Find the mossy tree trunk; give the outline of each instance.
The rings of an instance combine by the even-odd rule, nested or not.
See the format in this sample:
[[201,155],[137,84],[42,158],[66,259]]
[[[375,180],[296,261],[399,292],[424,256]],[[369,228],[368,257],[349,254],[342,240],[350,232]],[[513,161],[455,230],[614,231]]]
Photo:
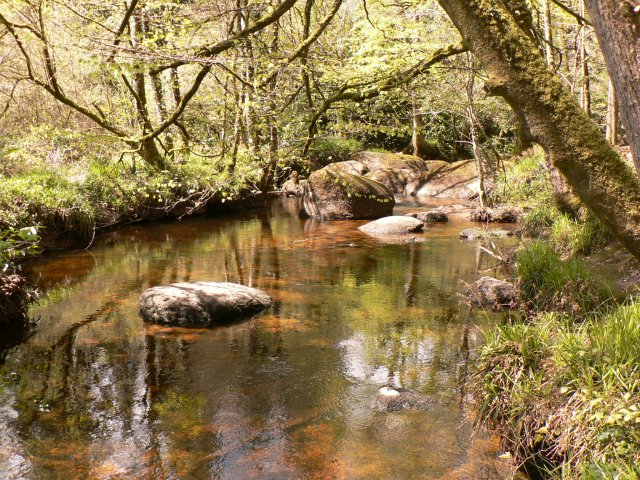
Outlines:
[[586,7],[592,21],[594,29],[598,38],[618,100],[618,104],[621,120],[625,130],[626,139],[631,147],[637,172],[640,172],[640,6],[637,1],[625,0],[585,0]]
[[554,164],[566,177],[574,192],[598,217],[633,255],[640,259],[640,185],[636,176],[620,157],[547,64],[534,37],[519,18],[520,11],[512,13],[506,3],[499,0],[438,0],[474,53],[486,67],[489,78],[485,86],[489,93],[503,97],[513,109],[524,115],[535,140],[544,147]]

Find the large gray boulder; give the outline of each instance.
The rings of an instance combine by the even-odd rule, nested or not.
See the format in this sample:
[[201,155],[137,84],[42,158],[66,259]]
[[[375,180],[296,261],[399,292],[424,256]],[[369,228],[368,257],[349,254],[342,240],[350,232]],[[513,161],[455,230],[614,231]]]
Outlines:
[[352,157],[352,161],[358,162],[366,167],[370,173],[378,170],[407,170],[419,175],[428,171],[428,163],[416,156],[393,153],[388,153],[363,151],[357,153]]
[[495,311],[512,308],[515,306],[517,297],[517,288],[511,283],[486,276],[481,278],[466,288],[463,293],[471,305],[481,307],[488,308]]
[[377,410],[389,412],[405,410],[418,410],[422,411],[431,410],[437,405],[437,400],[431,396],[425,395],[402,388],[387,386],[383,386],[378,392],[373,402],[373,408]]
[[419,197],[429,197],[453,199],[470,199],[475,198],[479,195],[480,189],[480,183],[477,172],[475,161],[465,160],[452,163],[441,161],[428,161],[429,171],[422,184],[413,194]]
[[357,229],[368,234],[379,235],[401,235],[421,231],[424,225],[423,222],[415,218],[407,216],[388,216],[363,225]]
[[259,290],[238,284],[225,282],[186,282],[173,284],[166,286],[157,286],[148,289],[142,293],[139,304],[139,312],[143,319],[150,322],[175,326],[204,327],[227,323],[256,313],[268,307],[273,303],[270,296]]
[[391,215],[396,202],[391,192],[384,186],[363,176],[342,172],[330,165],[311,174],[304,188],[301,215],[324,220],[353,219],[373,219]]
[[428,171],[428,164],[418,157],[408,155],[392,153],[371,152],[365,151],[354,155],[352,161],[364,166],[367,170],[366,176],[371,179],[386,186],[392,193],[403,195],[412,195],[423,185]]
[[330,164],[332,169],[339,172],[352,174],[359,175],[364,175],[370,171],[366,166],[359,162],[352,160],[347,161],[337,162]]

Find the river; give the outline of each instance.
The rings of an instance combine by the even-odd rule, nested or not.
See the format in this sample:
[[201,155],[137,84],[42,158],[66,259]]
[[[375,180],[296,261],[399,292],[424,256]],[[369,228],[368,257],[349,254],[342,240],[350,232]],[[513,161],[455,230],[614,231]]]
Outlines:
[[[355,230],[363,221],[318,222],[298,219],[296,198],[272,201],[267,209],[215,218],[192,218],[177,222],[125,227],[99,236],[89,251],[60,253],[31,262],[25,273],[45,294],[31,312],[39,321],[29,339],[6,354],[0,373],[0,479],[14,479],[496,479],[504,476],[496,438],[481,434],[473,436],[467,386],[474,350],[482,340],[481,329],[496,320],[483,315],[471,315],[459,306],[456,294],[461,284],[478,278],[476,244],[459,240],[458,231],[471,225],[461,219],[427,227],[415,242],[387,244]],[[145,324],[136,312],[140,292],[154,285],[196,280],[237,282],[262,289],[275,299],[274,307],[247,321],[213,329],[181,329]],[[378,389],[388,383],[438,397],[438,404],[432,411],[378,412],[371,405]],[[396,208],[396,215],[424,206],[406,198]]]

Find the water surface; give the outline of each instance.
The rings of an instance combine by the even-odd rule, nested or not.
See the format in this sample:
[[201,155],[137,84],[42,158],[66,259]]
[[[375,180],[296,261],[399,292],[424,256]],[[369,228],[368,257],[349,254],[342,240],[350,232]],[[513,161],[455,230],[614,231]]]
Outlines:
[[[460,312],[456,296],[460,282],[477,279],[478,257],[475,244],[458,240],[458,231],[470,225],[462,220],[431,226],[410,242],[386,244],[355,230],[362,222],[318,222],[298,219],[295,199],[273,202],[267,209],[223,218],[196,218],[174,223],[129,227],[101,236],[89,251],[62,254],[37,261],[27,272],[46,294],[32,313],[40,319],[32,338],[8,353],[0,372],[0,479],[487,479],[501,478],[496,439],[484,435],[471,436],[466,386],[470,362],[481,339],[480,328],[492,320]],[[177,329],[143,323],[137,312],[138,297],[145,288],[178,281],[232,281],[263,289],[275,299],[274,307],[245,322],[212,329]],[[430,412],[377,412],[370,407],[378,388],[386,383],[437,396],[440,403]],[[398,215],[416,207],[408,201],[395,208]]]

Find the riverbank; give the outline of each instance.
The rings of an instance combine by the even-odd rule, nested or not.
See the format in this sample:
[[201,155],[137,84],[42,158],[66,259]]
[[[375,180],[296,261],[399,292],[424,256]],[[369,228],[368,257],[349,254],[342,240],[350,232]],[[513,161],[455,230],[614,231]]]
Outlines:
[[542,152],[537,151],[505,172],[498,183],[496,200],[527,209],[522,225],[523,240],[517,251],[507,255],[507,267],[519,293],[516,310],[506,316],[501,324],[486,331],[486,343],[480,350],[471,386],[477,405],[476,424],[499,434],[505,452],[534,478],[591,479],[601,478],[636,479],[640,473],[640,371],[636,365],[640,354],[640,301],[637,297],[639,263],[610,237],[600,222],[580,206],[571,213],[564,213],[558,208]]

